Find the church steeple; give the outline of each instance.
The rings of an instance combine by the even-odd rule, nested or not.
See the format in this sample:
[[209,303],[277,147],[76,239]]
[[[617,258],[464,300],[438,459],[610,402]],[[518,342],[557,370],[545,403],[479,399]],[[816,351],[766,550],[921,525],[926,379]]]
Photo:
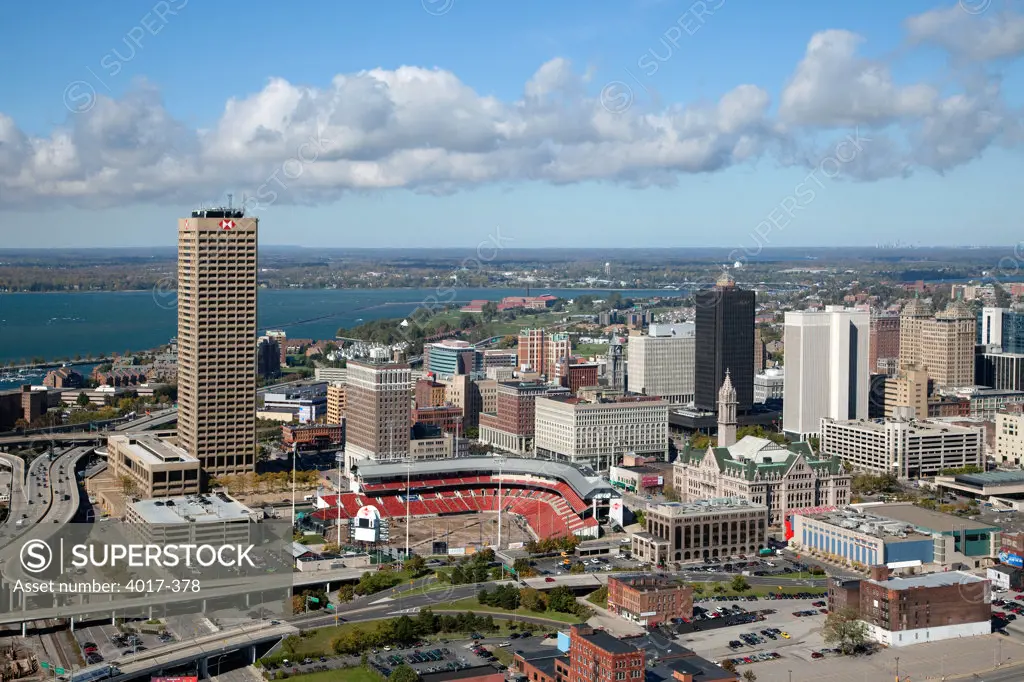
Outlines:
[[730,377],[730,372],[726,368],[725,377],[718,395],[718,422],[717,443],[718,447],[729,447],[736,443],[737,419],[737,394]]

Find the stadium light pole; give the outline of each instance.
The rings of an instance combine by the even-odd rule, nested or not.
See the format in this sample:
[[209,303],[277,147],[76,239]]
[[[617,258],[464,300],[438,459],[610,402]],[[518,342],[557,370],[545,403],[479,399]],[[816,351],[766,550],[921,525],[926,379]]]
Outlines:
[[292,459],[293,463],[292,472],[291,508],[291,522],[294,533],[296,519],[296,507],[295,492],[296,488],[297,450],[297,442],[292,445]]
[[410,486],[411,478],[412,460],[408,459],[406,464],[407,472],[407,484],[405,492],[406,500],[406,538],[405,557],[404,561],[408,561],[410,557],[410,524],[411,520],[410,505]]
[[498,490],[498,514],[497,518],[498,524],[497,542],[496,546],[498,551],[501,551],[502,520],[502,473],[503,459],[499,452],[497,456],[498,464],[499,481]]

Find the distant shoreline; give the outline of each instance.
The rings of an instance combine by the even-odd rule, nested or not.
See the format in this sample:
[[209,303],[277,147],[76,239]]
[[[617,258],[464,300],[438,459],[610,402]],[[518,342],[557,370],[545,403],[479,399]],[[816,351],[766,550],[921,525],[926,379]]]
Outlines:
[[[320,287],[316,288],[262,287],[258,290],[307,292],[326,291],[446,291],[453,289],[457,291],[464,288],[469,289],[517,289],[521,287],[494,286],[452,287],[448,285],[439,285],[434,287],[370,287],[334,288]],[[580,287],[558,286],[536,287],[530,286],[529,290],[541,292],[548,290],[569,291],[577,289],[584,292],[593,291],[625,292],[636,291],[648,292],[653,291],[663,291],[667,293],[688,291],[683,288],[653,289],[648,287],[622,288],[594,286]],[[48,291],[0,291],[0,296],[7,295],[14,295],[95,294],[147,293],[154,289],[142,289],[140,290],[101,290],[79,291],[70,290]],[[528,289],[523,285],[522,289]]]

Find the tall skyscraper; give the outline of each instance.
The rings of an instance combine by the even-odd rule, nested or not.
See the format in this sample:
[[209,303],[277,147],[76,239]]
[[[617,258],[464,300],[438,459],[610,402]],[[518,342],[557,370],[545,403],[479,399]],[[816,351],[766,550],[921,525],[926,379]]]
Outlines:
[[244,211],[230,209],[193,210],[191,217],[179,220],[177,284],[178,288],[178,444],[198,460],[207,476],[242,474],[255,470],[255,436],[257,344],[257,251],[258,219],[244,216]]
[[898,369],[900,352],[900,316],[893,314],[871,314],[870,339],[869,371],[872,373],[895,374]]
[[996,346],[1002,346],[1003,339],[1004,319],[1011,311],[1006,308],[984,307],[979,313],[977,319],[977,336],[976,341],[977,345]]
[[571,339],[567,333],[548,333],[543,329],[522,329],[519,335],[518,344],[518,360],[520,368],[527,366],[549,379],[553,378],[555,365],[560,359],[571,357]]
[[924,364],[931,379],[939,386],[958,387],[974,385],[975,366],[976,316],[969,306],[961,301],[954,301],[943,311],[937,314],[933,319],[924,321],[922,328],[921,350]]
[[346,383],[346,462],[350,469],[353,462],[364,459],[379,460],[402,459],[408,456],[410,444],[411,392],[412,388],[411,371],[408,364],[390,363],[381,349],[374,349],[369,360],[349,361]]
[[692,402],[694,393],[695,331],[693,323],[668,324],[650,324],[647,335],[631,336],[629,342],[629,371],[627,379],[627,390],[632,393],[661,397],[673,405],[684,405]]
[[754,363],[753,359],[755,298],[755,292],[737,288],[733,278],[725,272],[713,289],[696,293],[695,406],[699,410],[716,411],[719,391],[728,369],[737,397],[737,409],[742,413],[750,410],[753,400]]
[[823,417],[838,419],[859,419],[868,417],[869,375],[868,361],[870,317],[868,311],[857,311],[829,305],[825,311],[786,312],[785,329],[786,376],[784,385],[783,424],[785,432],[798,441],[820,432],[820,424]]
[[915,298],[906,304],[900,314],[899,333],[899,367],[923,364],[922,340],[924,332],[923,328],[925,323],[932,318],[932,312],[930,306],[919,298]]

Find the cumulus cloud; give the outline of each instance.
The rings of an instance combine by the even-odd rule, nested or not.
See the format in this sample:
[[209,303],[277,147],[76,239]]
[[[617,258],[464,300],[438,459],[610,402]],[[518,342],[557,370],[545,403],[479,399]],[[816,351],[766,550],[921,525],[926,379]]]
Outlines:
[[[260,91],[227,101],[216,123],[205,130],[193,130],[168,114],[156,89],[144,82],[119,100],[98,96],[47,136],[32,137],[0,111],[0,208],[31,207],[45,202],[100,207],[141,201],[196,202],[228,191],[249,196],[251,209],[281,203],[334,201],[346,193],[400,188],[429,193],[448,193],[477,185],[528,180],[559,184],[593,181],[617,182],[631,187],[670,186],[687,174],[709,173],[768,157],[782,165],[816,166],[824,155],[823,140],[857,129],[873,141],[842,168],[847,176],[862,180],[905,176],[923,167],[942,172],[975,159],[992,145],[1009,145],[1021,140],[1021,112],[1006,106],[995,78],[961,85],[959,93],[924,83],[897,83],[887,63],[865,58],[859,52],[864,39],[848,31],[828,30],[811,36],[804,56],[780,93],[777,114],[772,114],[772,96],[758,85],[742,84],[726,92],[716,101],[658,107],[630,98],[608,106],[590,72],[579,73],[568,60],[557,58],[544,64],[524,82],[521,96],[510,101],[477,92],[449,71],[409,66],[339,75],[320,87],[272,77]],[[919,41],[925,33],[919,25],[910,32]]]
[[828,30],[816,34],[811,38],[804,57],[782,92],[779,115],[791,124],[826,127],[853,126],[860,124],[884,125],[902,119],[919,117],[932,110],[939,93],[934,87],[924,84],[899,86],[894,83],[889,69],[885,64],[860,57],[857,51],[864,38],[845,30]]
[[947,50],[956,57],[979,61],[1016,57],[1024,52],[1024,16],[1005,9],[999,11],[995,8],[976,14],[965,12],[962,7],[956,6],[936,9],[911,17],[906,22],[906,30],[910,41],[915,44],[932,44]]

